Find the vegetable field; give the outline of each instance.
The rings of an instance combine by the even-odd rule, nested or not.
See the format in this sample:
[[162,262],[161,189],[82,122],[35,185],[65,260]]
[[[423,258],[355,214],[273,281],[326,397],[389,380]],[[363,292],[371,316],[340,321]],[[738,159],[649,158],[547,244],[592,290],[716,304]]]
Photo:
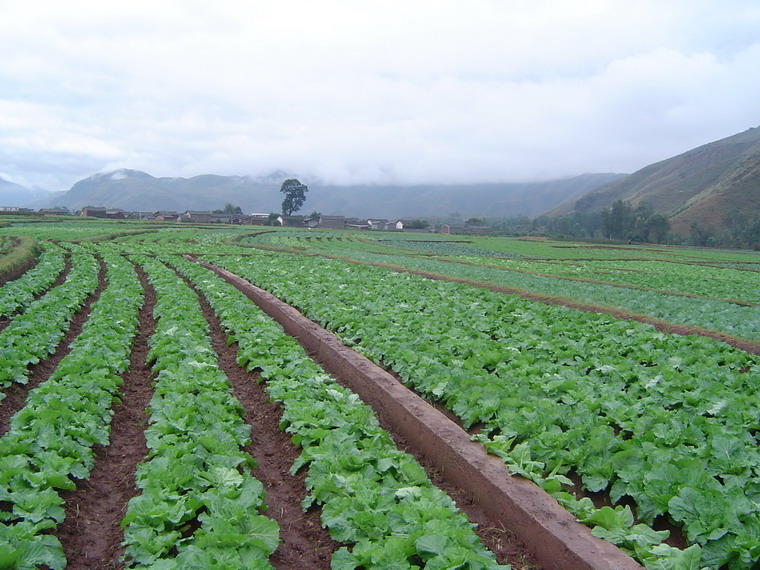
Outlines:
[[199,227],[152,223],[60,222],[14,224],[0,230],[0,259],[33,242],[35,259],[22,274],[3,280],[0,296],[0,568],[124,567],[129,568],[533,568],[552,565],[484,513],[353,393],[329,374],[246,295],[197,261],[225,269],[273,294],[397,377],[400,382],[451,417],[513,473],[535,483],[601,539],[611,542],[647,568],[754,568],[760,559],[760,390],[760,253],[620,245],[609,248],[564,242],[391,233],[281,230],[251,227]]

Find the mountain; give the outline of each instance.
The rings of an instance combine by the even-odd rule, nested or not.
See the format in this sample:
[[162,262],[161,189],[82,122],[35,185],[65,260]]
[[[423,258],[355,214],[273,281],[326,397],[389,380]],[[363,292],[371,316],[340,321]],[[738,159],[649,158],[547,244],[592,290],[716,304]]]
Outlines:
[[[338,186],[303,180],[309,187],[303,212],[319,211],[326,214],[391,218],[421,216],[446,216],[456,211],[466,216],[506,216],[519,215],[534,216],[569,199],[574,199],[605,183],[620,178],[622,174],[585,174],[571,179],[526,183],[490,183],[463,185],[366,185]],[[157,178],[138,170],[122,169],[117,171],[95,174],[74,184],[70,190],[51,199],[55,204],[75,209],[88,205],[139,211],[172,210],[176,211],[217,209],[229,203],[241,206],[244,212],[279,212],[283,196],[279,191],[283,179],[293,176],[280,171],[265,177],[203,175],[190,178]]]
[[723,227],[726,215],[733,209],[739,209],[749,215],[760,214],[760,126],[735,135],[701,146],[671,158],[653,164],[623,178],[597,188],[576,200],[571,200],[549,212],[551,216],[609,208],[615,200],[629,201],[634,206],[646,204],[670,217],[671,230],[686,235],[692,222],[696,221],[715,229]]
[[0,178],[0,206],[25,206],[30,202],[44,197],[48,197],[50,193],[44,190],[32,189],[16,184]]
[[185,178],[154,177],[142,171],[127,169],[121,169],[111,172],[94,174],[74,184],[70,190],[55,197],[55,203],[73,210],[89,205],[123,209],[130,211],[146,211],[169,210],[178,211],[222,208],[228,201],[249,208],[258,202],[269,205],[281,182],[255,181],[247,177],[207,175]]

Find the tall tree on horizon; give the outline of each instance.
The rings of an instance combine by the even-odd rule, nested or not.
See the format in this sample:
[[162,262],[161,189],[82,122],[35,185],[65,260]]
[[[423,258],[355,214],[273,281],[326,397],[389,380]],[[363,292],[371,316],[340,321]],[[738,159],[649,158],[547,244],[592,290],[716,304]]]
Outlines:
[[280,190],[285,196],[285,197],[282,203],[282,213],[289,216],[294,212],[299,210],[305,201],[305,195],[308,191],[308,187],[297,179],[288,179],[283,182]]

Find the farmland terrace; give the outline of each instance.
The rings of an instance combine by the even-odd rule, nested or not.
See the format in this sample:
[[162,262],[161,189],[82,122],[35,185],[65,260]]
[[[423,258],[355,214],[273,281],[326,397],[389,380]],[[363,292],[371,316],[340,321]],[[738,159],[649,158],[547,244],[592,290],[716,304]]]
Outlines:
[[760,253],[624,244],[612,246],[530,239],[283,229],[267,232],[236,227],[166,226],[155,222],[74,221],[18,223],[0,229],[0,267],[8,267],[0,291],[0,455],[2,480],[0,560],[10,567],[315,568],[423,567],[436,568],[752,568],[760,559],[760,453],[757,448],[760,365]]

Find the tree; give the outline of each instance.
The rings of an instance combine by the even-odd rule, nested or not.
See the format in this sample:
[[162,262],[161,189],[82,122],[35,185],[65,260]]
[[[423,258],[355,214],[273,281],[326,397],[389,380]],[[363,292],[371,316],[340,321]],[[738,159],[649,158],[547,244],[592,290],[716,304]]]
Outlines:
[[712,237],[712,233],[711,229],[707,227],[699,220],[693,220],[690,227],[689,241],[690,245],[703,246],[709,246],[708,242]]
[[602,225],[605,235],[612,239],[628,239],[634,227],[635,221],[635,217],[634,210],[630,203],[620,200],[616,200],[612,205],[612,209],[604,209],[602,212]]
[[428,228],[430,224],[429,221],[421,219],[414,219],[409,221],[405,225],[405,227],[411,229],[424,229]]
[[285,197],[282,203],[282,211],[284,215],[290,215],[301,207],[305,201],[305,195],[309,188],[296,179],[288,179],[283,182],[280,190],[285,196]]
[[234,214],[238,214],[242,215],[242,210],[240,206],[237,206],[231,203],[226,203],[223,209],[212,210],[215,213]]
[[670,228],[670,222],[666,215],[659,213],[652,213],[649,217],[647,224],[648,232],[648,238],[650,242],[659,243],[665,242],[664,241]]

